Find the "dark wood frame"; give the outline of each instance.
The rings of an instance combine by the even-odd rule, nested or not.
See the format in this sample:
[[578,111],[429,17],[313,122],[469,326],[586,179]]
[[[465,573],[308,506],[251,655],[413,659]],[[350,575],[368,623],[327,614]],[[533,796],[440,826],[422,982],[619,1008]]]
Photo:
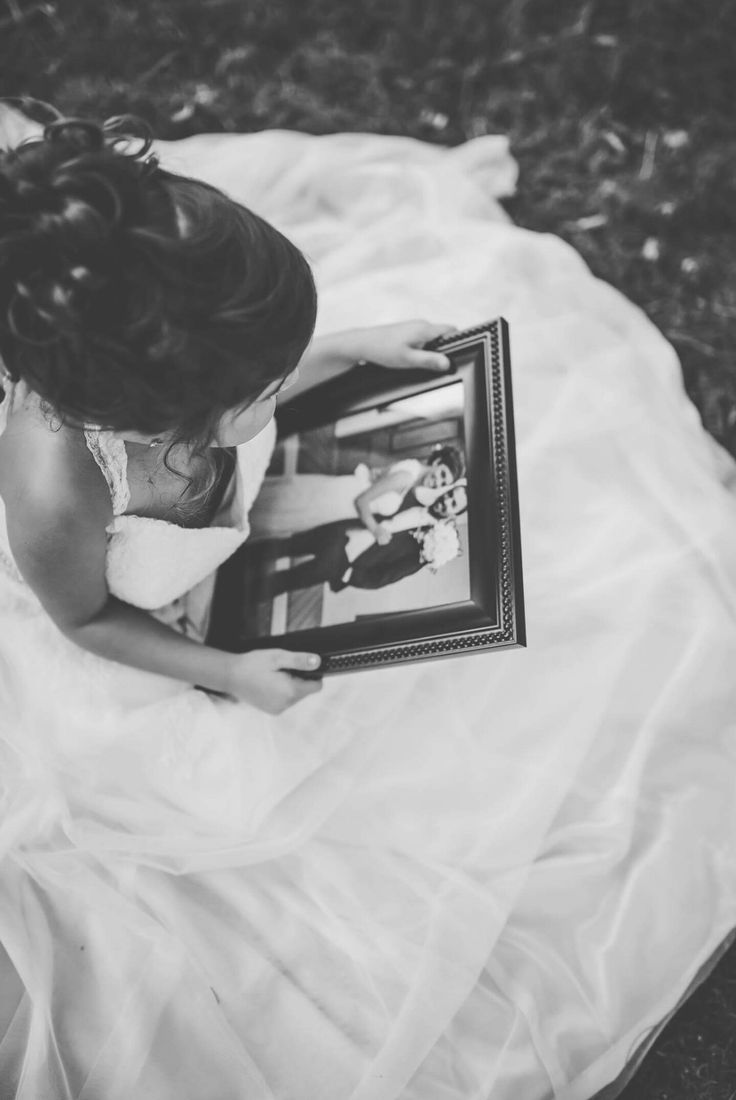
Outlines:
[[460,377],[464,384],[465,402],[464,425],[468,491],[468,546],[471,599],[454,604],[382,615],[373,620],[308,629],[271,637],[238,641],[238,575],[238,552],[222,566],[218,574],[209,643],[235,651],[276,646],[322,654],[321,673],[333,673],[488,650],[526,645],[508,325],[499,319],[432,343],[450,357],[451,373],[406,372],[362,364],[330,383],[313,388],[283,407],[277,418],[280,436],[307,430],[383,404],[446,385]]

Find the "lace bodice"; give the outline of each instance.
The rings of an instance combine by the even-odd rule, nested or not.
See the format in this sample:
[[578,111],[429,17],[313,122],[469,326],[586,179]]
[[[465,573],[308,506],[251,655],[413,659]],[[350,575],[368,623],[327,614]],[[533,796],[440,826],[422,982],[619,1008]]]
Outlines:
[[[85,430],[86,443],[106,479],[111,495],[113,518],[107,528],[106,578],[111,594],[128,603],[149,610],[158,610],[178,599],[215,571],[244,541],[249,533],[248,512],[257,494],[271,455],[275,439],[275,427],[272,422],[258,437],[237,448],[236,484],[231,503],[217,514],[211,526],[202,528],[186,528],[166,520],[125,514],[130,497],[127,473],[127,454],[124,442],[110,433],[90,427]],[[11,387],[0,407],[0,433],[4,428],[15,396]],[[0,547],[11,560],[3,514],[0,530]]]
[[104,476],[110,491],[113,512],[115,516],[122,515],[127,509],[130,499],[130,490],[127,475],[127,452],[124,441],[109,432],[102,431],[89,427],[84,433],[87,446]]

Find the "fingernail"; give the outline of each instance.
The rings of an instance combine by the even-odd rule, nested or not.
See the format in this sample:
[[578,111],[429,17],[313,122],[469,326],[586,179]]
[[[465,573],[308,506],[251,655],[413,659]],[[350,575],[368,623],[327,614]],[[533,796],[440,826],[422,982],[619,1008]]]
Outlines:
[[320,658],[317,656],[310,656],[308,661],[309,667],[315,668],[319,666],[320,662]]

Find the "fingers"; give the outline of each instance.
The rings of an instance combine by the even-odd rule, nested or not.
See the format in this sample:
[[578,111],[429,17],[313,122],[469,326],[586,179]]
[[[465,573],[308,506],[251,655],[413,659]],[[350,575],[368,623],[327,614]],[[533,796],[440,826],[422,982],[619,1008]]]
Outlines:
[[303,672],[296,670],[282,671],[277,674],[284,682],[280,694],[280,711],[285,710],[307,697],[320,692],[323,686],[322,678],[312,675],[307,677]]
[[321,659],[318,654],[299,652],[294,652],[282,649],[273,651],[276,667],[285,670],[292,671],[315,672],[319,667],[321,663]]
[[272,684],[270,694],[259,701],[256,705],[268,714],[278,716],[303,699],[322,690],[323,684],[321,679],[313,680],[306,680],[298,679],[288,672],[280,672],[276,675],[283,680]]
[[408,366],[420,369],[424,369],[442,372],[447,372],[451,367],[451,363],[448,357],[441,353],[418,349],[408,349],[406,356]]
[[316,680],[295,680],[291,687],[292,701],[296,702],[303,698],[313,694],[319,693],[323,687],[323,681],[320,679]]

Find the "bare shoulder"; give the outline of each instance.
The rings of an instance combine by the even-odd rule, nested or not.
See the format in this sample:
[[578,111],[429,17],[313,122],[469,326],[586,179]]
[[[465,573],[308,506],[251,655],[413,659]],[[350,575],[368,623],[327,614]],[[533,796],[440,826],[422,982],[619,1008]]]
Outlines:
[[83,432],[54,422],[34,403],[15,410],[0,438],[0,492],[7,511],[18,517],[23,514],[41,519],[44,513],[55,520],[73,516],[77,522],[86,514],[93,522],[107,524],[111,514],[110,496],[105,480],[86,446]]
[[89,621],[104,606],[109,596],[105,579],[106,527],[113,511],[105,479],[86,447],[83,432],[54,424],[31,408],[15,409],[0,439],[0,494],[4,503],[10,549],[21,574],[62,631]]

